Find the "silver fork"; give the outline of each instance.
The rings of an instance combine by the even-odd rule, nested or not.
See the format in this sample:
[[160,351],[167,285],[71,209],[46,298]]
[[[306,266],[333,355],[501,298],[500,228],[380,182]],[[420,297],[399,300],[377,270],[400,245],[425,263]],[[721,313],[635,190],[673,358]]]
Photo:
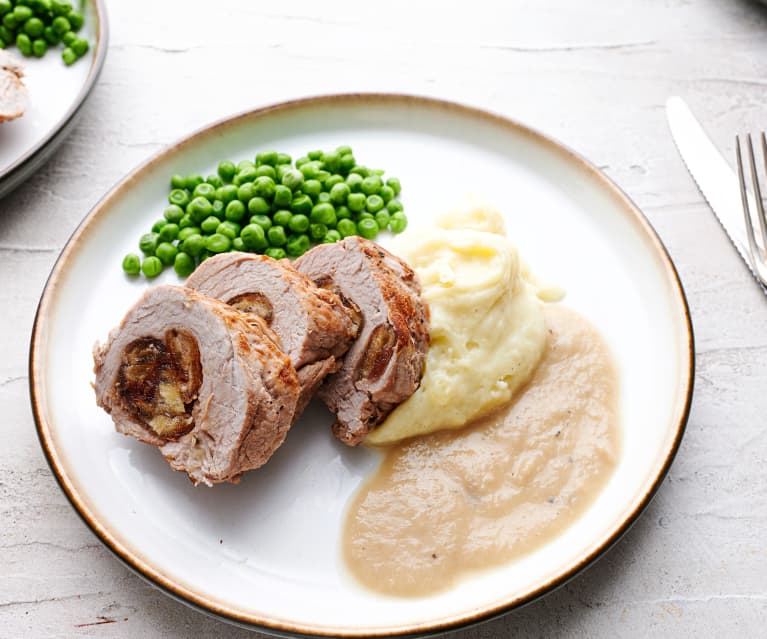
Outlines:
[[[747,151],[756,211],[755,213],[759,227],[759,242],[757,242],[753,220],[754,214],[750,209],[741,153],[740,137],[736,135],[736,148],[738,173],[744,218],[753,270],[763,287],[767,287],[767,225],[756,166],[754,150],[751,135],[747,133]],[[762,157],[766,176],[767,174],[767,140],[763,130],[761,136]]]

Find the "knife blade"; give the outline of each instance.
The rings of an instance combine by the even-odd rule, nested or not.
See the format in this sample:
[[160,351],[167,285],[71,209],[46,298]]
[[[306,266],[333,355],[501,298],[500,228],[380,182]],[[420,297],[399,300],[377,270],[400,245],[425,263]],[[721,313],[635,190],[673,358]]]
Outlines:
[[[685,164],[727,235],[755,279],[767,294],[767,289],[761,283],[755,272],[751,261],[745,229],[745,220],[737,175],[707,135],[686,104],[679,96],[668,98],[666,105],[667,120],[675,143]],[[750,211],[756,210],[753,197],[749,192],[748,197]]]

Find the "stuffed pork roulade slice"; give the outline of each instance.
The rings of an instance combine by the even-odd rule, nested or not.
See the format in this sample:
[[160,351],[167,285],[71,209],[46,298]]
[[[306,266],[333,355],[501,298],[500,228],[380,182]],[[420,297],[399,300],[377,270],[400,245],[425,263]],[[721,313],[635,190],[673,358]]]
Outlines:
[[429,341],[428,324],[428,308],[422,297],[416,274],[407,264],[372,241],[353,236],[333,244],[322,244],[310,250],[295,262],[295,268],[310,277],[317,286],[330,289],[355,306],[363,317],[359,336],[346,354],[339,370],[325,379],[317,394],[337,417],[333,430],[336,438],[349,445],[356,445],[398,405],[412,395],[420,384]]
[[174,469],[186,472],[194,483],[237,482],[243,472],[262,466],[282,443],[293,420],[299,393],[298,377],[289,359],[281,350],[278,338],[261,319],[247,317],[232,307],[187,288],[172,286],[158,286],[148,290],[128,312],[118,327],[111,332],[106,344],[94,346],[95,393],[98,405],[110,414],[118,431],[158,447]]
[[315,286],[309,277],[297,271],[288,260],[275,260],[267,256],[235,252],[218,255],[205,260],[186,281],[188,287],[225,302],[241,311],[258,315],[265,321],[281,340],[283,350],[289,357],[298,374],[301,391],[298,414],[303,409],[325,376],[339,367],[337,360],[347,351],[359,332],[359,316],[353,307],[345,305],[335,292]]

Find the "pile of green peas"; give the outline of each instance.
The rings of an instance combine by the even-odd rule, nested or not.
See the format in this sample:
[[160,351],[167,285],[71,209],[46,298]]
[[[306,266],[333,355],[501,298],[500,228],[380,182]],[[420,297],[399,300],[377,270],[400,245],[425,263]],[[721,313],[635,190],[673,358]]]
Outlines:
[[25,57],[42,57],[47,53],[49,46],[65,45],[61,56],[66,65],[71,65],[86,54],[89,49],[88,40],[78,37],[77,33],[83,25],[84,19],[82,12],[75,10],[70,3],[57,0],[0,0],[0,48],[14,44]]
[[126,255],[121,266],[128,275],[143,273],[148,279],[158,276],[165,267],[172,266],[180,277],[186,277],[203,261],[213,255],[234,250],[264,254],[275,259],[300,257],[313,245],[334,242],[355,234],[373,240],[382,229],[398,233],[405,230],[408,222],[398,196],[402,185],[397,178],[383,179],[384,171],[358,166],[350,146],[340,146],[332,151],[312,151],[292,162],[290,155],[273,151],[258,153],[254,162],[245,160],[236,165],[230,161],[221,161],[216,174],[204,178],[200,175],[173,175],[165,213],[138,242],[143,259],[134,253]]

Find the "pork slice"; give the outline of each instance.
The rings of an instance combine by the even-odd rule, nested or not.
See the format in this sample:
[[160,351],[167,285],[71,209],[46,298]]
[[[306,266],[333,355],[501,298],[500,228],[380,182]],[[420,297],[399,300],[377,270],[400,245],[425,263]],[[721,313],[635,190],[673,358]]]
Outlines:
[[243,472],[263,465],[283,441],[292,422],[299,394],[298,377],[289,359],[279,348],[277,336],[258,317],[247,320],[243,314],[223,303],[183,287],[158,286],[148,290],[128,312],[119,326],[111,332],[106,343],[94,347],[95,392],[98,405],[110,414],[118,431],[158,447],[174,469],[186,472],[194,483],[237,482]]
[[275,260],[266,256],[235,252],[214,256],[203,262],[188,279],[187,286],[207,295],[226,302],[239,310],[257,315],[267,322],[281,340],[283,350],[290,358],[298,373],[302,389],[299,405],[303,408],[321,380],[317,375],[334,369],[336,359],[347,351],[359,331],[356,314],[331,291],[316,287],[307,276],[297,271],[288,260]]
[[29,98],[28,91],[22,80],[23,74],[23,67],[20,60],[6,51],[0,49],[0,123],[21,117],[27,109]]
[[295,262],[295,267],[310,277],[317,286],[330,288],[358,308],[363,323],[358,338],[346,354],[338,371],[328,376],[318,390],[318,395],[337,417],[333,429],[336,438],[349,445],[356,445],[398,405],[412,395],[420,384],[429,341],[428,324],[428,308],[422,297],[416,274],[406,263],[373,242],[354,236],[334,244],[323,244],[312,249]]

